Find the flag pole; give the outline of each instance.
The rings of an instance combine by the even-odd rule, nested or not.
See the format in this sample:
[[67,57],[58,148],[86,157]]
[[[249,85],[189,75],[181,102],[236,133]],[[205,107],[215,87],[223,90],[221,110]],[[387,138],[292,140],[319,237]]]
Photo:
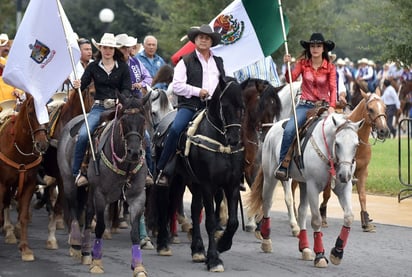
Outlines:
[[[86,129],[87,131],[90,148],[95,169],[96,175],[100,175],[99,169],[96,162],[96,157],[93,144],[89,126],[87,118],[87,111],[86,113],[83,97],[80,88],[79,89],[78,87],[77,92],[79,95],[82,110],[85,122]],[[78,78],[75,66],[72,49],[71,49],[67,35],[67,31],[61,15],[61,11],[62,7],[60,1],[56,0],[58,8],[59,15],[62,25],[64,33],[69,54],[74,75],[74,79],[78,81]]]
[[[294,119],[295,125],[296,134],[298,150],[298,155],[301,156],[301,150],[299,133],[299,129],[297,121],[295,100],[293,95],[292,82],[292,77],[290,65],[290,61],[287,62],[287,67],[289,80],[289,84],[290,94]],[[278,0],[279,9],[281,22],[284,41],[286,55],[289,55],[287,38],[286,33],[283,15],[282,5],[281,0]]]

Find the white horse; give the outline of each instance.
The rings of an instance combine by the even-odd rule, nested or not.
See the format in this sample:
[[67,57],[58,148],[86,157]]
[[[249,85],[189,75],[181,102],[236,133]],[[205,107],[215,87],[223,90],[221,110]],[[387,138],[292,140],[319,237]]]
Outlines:
[[167,92],[161,89],[149,89],[151,92],[151,98],[150,96],[151,102],[152,116],[153,126],[156,128],[160,121],[165,115],[174,110],[174,108],[167,94]]
[[[292,160],[289,170],[289,176],[300,183],[300,202],[298,214],[298,219],[300,230],[299,237],[299,249],[302,253],[302,257],[306,260],[313,259],[313,255],[309,247],[306,229],[307,206],[310,205],[312,216],[311,224],[314,231],[314,237],[315,267],[326,267],[327,261],[324,255],[321,228],[322,221],[319,210],[319,195],[328,183],[332,182],[333,191],[337,196],[344,211],[344,223],[341,233],[331,254],[331,261],[335,264],[339,264],[343,254],[343,249],[347,241],[349,230],[353,220],[351,197],[352,185],[351,179],[355,168],[354,163],[354,158],[359,141],[357,132],[364,120],[354,123],[348,120],[341,114],[334,114],[323,118],[317,124],[312,133],[303,139],[308,140],[306,146],[302,151],[303,166],[299,166]],[[264,252],[272,252],[272,243],[270,237],[270,211],[272,204],[274,190],[278,180],[275,178],[274,171],[278,166],[279,154],[284,130],[282,126],[285,120],[276,123],[269,131],[263,144],[262,155],[262,169],[252,186],[252,190],[248,200],[250,212],[263,213],[263,218],[261,226],[261,233],[263,238],[261,247]],[[291,180],[282,182],[285,192],[285,201],[292,203]],[[289,214],[291,222],[297,223],[291,207]]]

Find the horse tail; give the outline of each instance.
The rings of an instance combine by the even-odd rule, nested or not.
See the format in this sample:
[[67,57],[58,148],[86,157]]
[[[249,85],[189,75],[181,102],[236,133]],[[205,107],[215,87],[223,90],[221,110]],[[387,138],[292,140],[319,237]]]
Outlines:
[[263,203],[263,199],[262,195],[263,189],[263,170],[261,165],[259,169],[258,173],[251,187],[251,190],[246,200],[246,205],[248,208],[248,216],[257,216],[258,220],[263,216],[263,208],[262,210]]

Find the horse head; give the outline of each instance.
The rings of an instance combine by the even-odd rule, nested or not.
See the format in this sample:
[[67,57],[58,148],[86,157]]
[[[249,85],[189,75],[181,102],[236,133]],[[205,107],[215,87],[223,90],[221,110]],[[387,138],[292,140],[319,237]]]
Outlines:
[[377,133],[378,139],[384,140],[390,135],[390,131],[387,123],[386,110],[386,106],[380,96],[374,93],[367,93],[360,91],[364,99],[365,99],[366,111],[368,115],[368,119],[367,123],[371,125],[373,131]]
[[[32,141],[32,145],[31,154],[44,154],[47,150],[49,146],[49,142],[47,132],[46,124],[40,124],[37,119],[34,101],[34,98],[28,93],[26,93],[27,99],[24,101],[16,120],[16,130],[25,134],[28,130]],[[21,153],[27,153],[28,148],[30,144],[24,139],[27,136],[17,136],[15,145]]]
[[359,138],[357,133],[359,129],[364,123],[364,119],[357,122],[353,122],[349,120],[344,119],[339,122],[333,117],[334,124],[337,126],[334,143],[332,149],[334,160],[334,164],[337,170],[336,175],[337,179],[342,183],[346,183],[352,178],[355,168],[355,158],[357,150],[359,143]]
[[225,137],[225,144],[228,145],[234,146],[240,143],[241,139],[241,125],[244,108],[241,91],[242,91],[240,84],[233,78],[225,80],[221,78],[211,99],[207,105],[207,110],[206,115],[208,120],[217,131]]
[[117,143],[114,147],[121,145],[124,147],[123,153],[124,157],[123,159],[128,162],[133,163],[139,162],[144,155],[143,146],[145,125],[146,119],[146,112],[144,107],[151,95],[147,94],[143,99],[139,99],[136,95],[124,95],[118,92],[118,98],[121,104],[118,113],[116,125],[119,128],[118,137],[123,143]]
[[162,118],[168,113],[174,109],[165,91],[161,89],[155,89],[151,91],[151,115],[153,123],[153,126],[157,126]]

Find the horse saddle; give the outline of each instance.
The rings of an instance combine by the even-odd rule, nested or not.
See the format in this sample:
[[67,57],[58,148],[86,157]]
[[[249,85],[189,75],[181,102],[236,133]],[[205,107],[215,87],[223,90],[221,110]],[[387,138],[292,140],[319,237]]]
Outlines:
[[170,112],[164,117],[162,119],[159,123],[153,136],[152,141],[153,144],[161,148],[164,144],[165,139],[169,129],[176,116],[176,110],[174,110]]

